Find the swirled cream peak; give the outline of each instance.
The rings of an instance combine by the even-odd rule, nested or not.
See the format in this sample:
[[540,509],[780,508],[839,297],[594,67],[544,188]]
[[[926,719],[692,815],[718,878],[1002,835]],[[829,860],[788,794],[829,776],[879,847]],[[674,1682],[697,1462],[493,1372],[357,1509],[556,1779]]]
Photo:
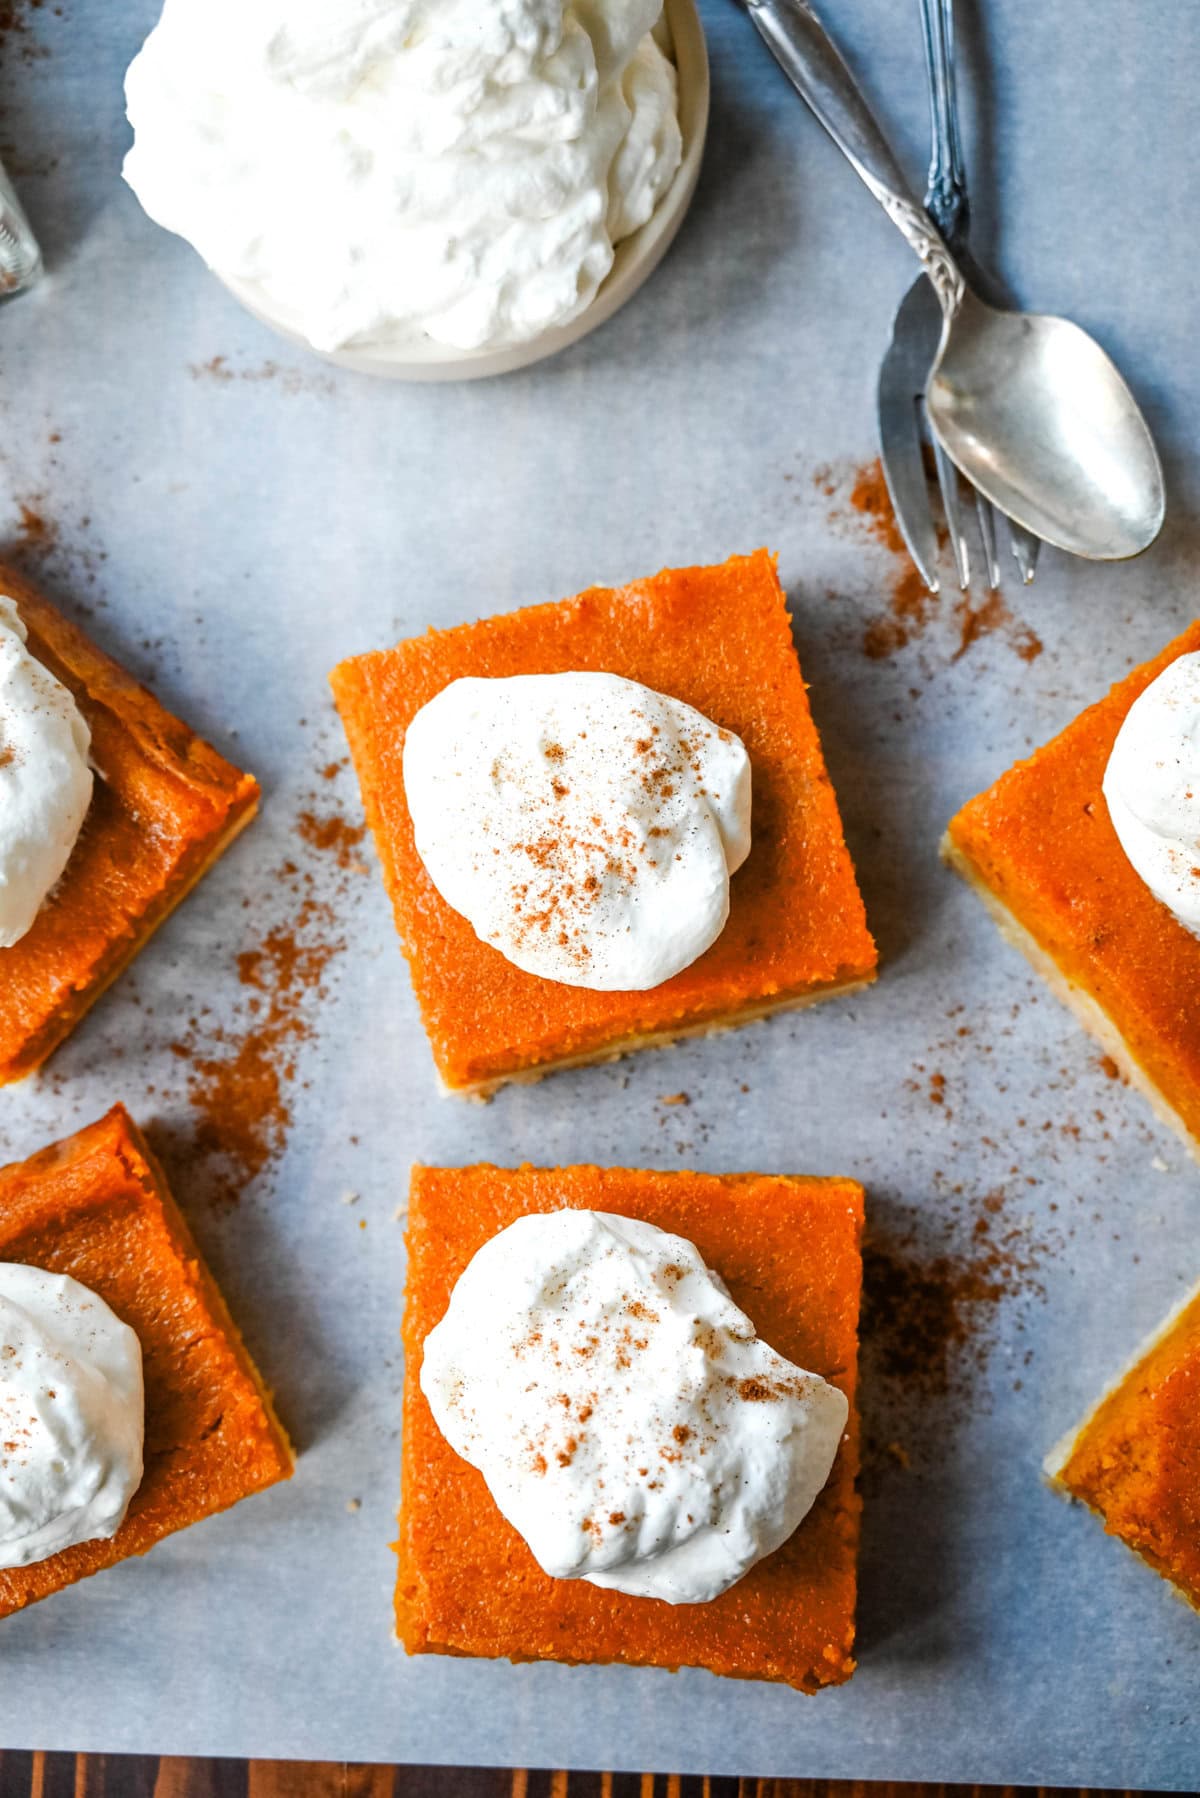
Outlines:
[[600,990],[643,990],[657,986],[694,961],[717,939],[729,915],[729,877],[750,853],[750,762],[740,739],[679,701],[611,673],[574,672],[455,680],[419,711],[408,728],[403,751],[404,784],[419,854],[438,892],[488,942],[522,970],[560,983]]
[[691,1242],[636,1219],[601,1212],[565,1209],[520,1218],[481,1248],[457,1281],[445,1316],[426,1338],[420,1380],[438,1426],[454,1449],[481,1472],[499,1508],[548,1574],[676,1604],[712,1600],[783,1543],[801,1523],[827,1480],[846,1424],[849,1406],[841,1391],[789,1362],[764,1343]]
[[1103,791],[1115,832],[1130,863],[1154,895],[1192,932],[1200,935],[1200,651],[1177,657],[1141,694],[1130,709],[1117,736],[1104,774]]
[[72,1545],[115,1535],[142,1477],[144,1407],[141,1348],[137,1337],[96,1294],[70,1277],[15,1263],[0,1263],[0,1567],[7,1570],[43,1560]]
[[0,950],[11,947],[29,931],[40,908],[65,869],[91,801],[93,778],[89,765],[90,732],[71,694],[26,648],[26,629],[12,600],[0,594]]
[[136,138],[123,171],[151,218],[188,239],[218,273],[253,283],[320,349],[427,338],[466,350],[514,344],[568,321],[586,307],[612,264],[615,243],[649,219],[680,163],[675,70],[652,36],[663,0],[203,0],[166,0],[161,19],[128,72],[125,95]]

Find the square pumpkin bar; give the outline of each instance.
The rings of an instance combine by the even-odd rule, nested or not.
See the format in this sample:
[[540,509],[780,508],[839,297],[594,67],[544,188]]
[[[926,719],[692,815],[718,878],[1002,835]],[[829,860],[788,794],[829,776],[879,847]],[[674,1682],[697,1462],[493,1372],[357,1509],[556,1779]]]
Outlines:
[[1047,1460],[1045,1469],[1054,1487],[1068,1497],[1082,1501],[1101,1516],[1109,1533],[1116,1536],[1172,1584],[1193,1607],[1200,1610],[1200,1285],[1183,1300],[1078,1427],[1059,1443]]
[[1200,1155],[1200,941],[1159,902],[1131,865],[1114,831],[1101,785],[1118,732],[1135,700],[1179,656],[1200,649],[1198,621],[1153,660],[1139,667],[1049,743],[963,807],[949,825],[942,854],[973,886],[1007,938],[1019,948],[1166,1122]]
[[292,1453],[270,1398],[144,1139],[120,1105],[99,1121],[21,1163],[0,1169],[0,1259],[70,1276],[97,1294],[139,1337],[145,1389],[144,1473],[120,1528],[112,1539],[83,1542],[28,1566],[0,1571],[0,1617],[128,1557],[145,1553],[163,1538],[291,1475]]
[[[773,557],[762,551],[716,566],[667,571],[619,589],[602,589],[401,642],[397,647],[348,659],[331,676],[423,1020],[442,1082],[456,1092],[484,1094],[505,1083],[746,1021],[852,989],[874,978],[877,959],[807,697]],[[418,710],[459,677],[575,672],[611,672],[685,702],[744,740],[753,774],[752,846],[748,860],[732,877],[730,916],[718,940],[690,966],[649,991],[596,991],[539,978],[514,966],[441,898],[417,854],[402,776],[404,734]]]
[[[396,1613],[398,1634],[409,1653],[441,1652],[494,1658],[706,1668],[718,1674],[785,1682],[808,1692],[847,1680],[852,1672],[860,1502],[857,1494],[858,1430],[855,1396],[861,1279],[862,1189],[850,1180],[574,1167],[505,1169],[480,1165],[458,1169],[418,1167],[413,1171],[409,1210],[402,1480]],[[444,1315],[455,1283],[479,1248],[520,1216],[568,1207],[622,1213],[689,1239],[752,1319],[761,1337],[782,1355],[840,1388],[851,1405],[846,1435],[825,1488],[795,1533],[728,1590],[708,1603],[675,1605],[545,1575],[519,1533],[502,1517],[481,1474],[457,1455],[441,1434],[419,1385],[423,1340]]]
[[255,814],[259,793],[256,780],[235,768],[157,701],[14,571],[0,565],[0,592],[12,599],[27,631],[29,650],[72,694],[92,733],[91,757],[97,774],[91,805],[66,870],[26,935],[11,948],[0,949],[0,1085],[20,1079],[41,1065]]

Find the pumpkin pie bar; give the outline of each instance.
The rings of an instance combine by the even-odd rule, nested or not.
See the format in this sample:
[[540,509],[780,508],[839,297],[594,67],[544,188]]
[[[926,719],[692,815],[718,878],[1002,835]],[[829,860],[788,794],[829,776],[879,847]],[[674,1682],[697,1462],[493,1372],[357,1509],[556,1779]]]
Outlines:
[[1153,894],[1134,869],[1117,839],[1101,786],[1117,734],[1134,702],[1177,657],[1200,649],[1200,626],[1197,621],[1155,659],[1139,667],[1049,743],[963,807],[950,824],[942,846],[943,856],[976,890],[1000,927],[1092,1033],[1123,1074],[1198,1156],[1200,1152],[1200,943]]
[[70,691],[91,732],[91,755],[97,776],[91,805],[64,875],[21,941],[0,951],[0,1085],[20,1079],[41,1065],[254,815],[260,788],[169,712],[13,570],[0,566],[0,592],[11,598],[28,633],[28,647],[38,661]]
[[119,1105],[96,1123],[24,1161],[0,1170],[0,1259],[70,1276],[97,1294],[140,1339],[145,1390],[144,1473],[115,1537],[79,1543],[36,1563],[0,1571],[0,1617],[130,1556],[144,1554],[163,1538],[291,1475],[292,1453],[269,1396],[157,1165],[134,1122]]
[[[396,1612],[398,1634],[408,1651],[582,1663],[619,1662],[663,1667],[700,1666],[719,1674],[785,1682],[808,1692],[847,1680],[852,1670],[860,1502],[856,1492],[858,1429],[855,1405],[863,1192],[850,1180],[572,1167],[507,1169],[481,1165],[458,1169],[417,1167],[412,1176],[409,1214],[402,1484]],[[691,1240],[773,1349],[841,1389],[850,1403],[849,1423],[828,1482],[795,1533],[727,1590],[705,1604],[673,1604],[544,1574],[521,1536],[502,1516],[481,1474],[457,1455],[440,1432],[418,1382],[424,1340],[446,1311],[454,1285],[478,1249],[520,1217],[566,1207],[622,1214]]]
[[1060,1442],[1047,1460],[1046,1470],[1053,1486],[1068,1497],[1083,1501],[1103,1519],[1107,1532],[1118,1537],[1175,1586],[1191,1605],[1200,1610],[1200,1285],[1186,1296],[1081,1424]]
[[[502,1084],[746,1021],[855,988],[874,978],[877,959],[792,639],[786,604],[771,555],[763,551],[712,567],[671,570],[615,590],[593,589],[568,599],[425,635],[342,663],[331,675],[415,991],[441,1080],[453,1092],[485,1094]],[[731,913],[718,939],[686,969],[647,991],[597,991],[540,978],[513,965],[440,896],[417,853],[401,769],[405,732],[418,711],[458,677],[575,672],[610,672],[680,700],[742,738],[753,768],[753,842],[748,859],[731,880]]]

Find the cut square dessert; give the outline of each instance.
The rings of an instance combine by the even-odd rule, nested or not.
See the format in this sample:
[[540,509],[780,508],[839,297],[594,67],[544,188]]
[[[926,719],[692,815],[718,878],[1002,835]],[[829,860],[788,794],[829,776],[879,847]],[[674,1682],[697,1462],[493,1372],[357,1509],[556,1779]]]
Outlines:
[[1136,700],[1178,658],[1200,649],[1199,621],[1153,660],[1139,667],[1032,757],[1017,764],[985,792],[968,802],[952,820],[942,846],[943,856],[975,889],[1007,938],[1022,951],[1164,1121],[1177,1131],[1195,1155],[1200,1149],[1200,940],[1158,899],[1135,869],[1118,840],[1102,788],[1114,743]]
[[[786,604],[771,555],[761,552],[715,567],[672,570],[616,590],[593,589],[576,597],[425,635],[343,662],[331,675],[435,1064],[446,1088],[462,1093],[485,1094],[510,1079],[529,1078],[800,1005],[870,982],[877,960],[792,639]],[[619,676],[684,703],[743,741],[753,772],[753,827],[749,858],[731,877],[729,921],[692,964],[645,991],[599,991],[526,972],[489,943],[441,896],[418,853],[402,769],[406,733],[418,711],[461,678],[557,675],[583,671]]]
[[1200,1288],[1195,1287],[1139,1350],[1130,1366],[1104,1394],[1082,1423],[1059,1443],[1047,1459],[1046,1472],[1053,1486],[1066,1496],[1083,1501],[1103,1519],[1106,1527],[1174,1586],[1193,1607],[1200,1610]]
[[43,1560],[0,1570],[0,1617],[130,1556],[144,1554],[166,1535],[199,1521],[291,1475],[292,1454],[267,1392],[142,1135],[120,1105],[97,1122],[21,1163],[0,1169],[0,1260],[71,1277],[104,1301],[140,1342],[145,1396],[144,1471],[118,1532],[109,1539],[78,1542]]
[[14,571],[0,566],[0,594],[12,599],[36,660],[70,692],[91,733],[91,758],[97,777],[83,826],[62,876],[25,935],[0,952],[0,1084],[18,1080],[40,1066],[254,815],[260,788],[169,712]]
[[[409,1211],[402,1494],[396,1612],[398,1633],[408,1652],[706,1668],[714,1673],[785,1682],[806,1691],[843,1682],[852,1674],[858,1531],[857,1327],[861,1286],[862,1189],[850,1180],[574,1167],[505,1169],[483,1165],[458,1169],[417,1167],[413,1172]],[[476,1253],[517,1219],[565,1208],[621,1214],[687,1239],[748,1313],[760,1337],[783,1356],[840,1389],[850,1404],[849,1419],[827,1483],[797,1530],[720,1595],[704,1603],[670,1603],[544,1573],[521,1535],[503,1517],[482,1475],[455,1453],[439,1429],[420,1385],[423,1344],[446,1312],[453,1288]]]

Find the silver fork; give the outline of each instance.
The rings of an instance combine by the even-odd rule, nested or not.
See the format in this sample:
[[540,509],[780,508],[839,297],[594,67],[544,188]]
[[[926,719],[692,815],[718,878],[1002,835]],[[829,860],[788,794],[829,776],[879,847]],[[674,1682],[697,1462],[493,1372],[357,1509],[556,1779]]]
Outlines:
[[0,299],[13,295],[32,285],[40,276],[42,269],[41,255],[28,223],[2,165],[0,165]]
[[[923,394],[940,342],[943,316],[928,279],[921,274],[907,293],[895,314],[891,341],[880,366],[877,403],[883,472],[901,533],[928,590],[938,592],[937,539],[925,471],[923,435],[930,440],[960,587],[965,590],[970,585],[971,561],[957,471],[932,432],[923,431]],[[961,256],[967,234],[968,204],[959,130],[954,68],[953,0],[920,0],[928,70],[933,144],[925,206],[951,248]],[[994,510],[982,494],[971,488],[989,590],[1000,585]],[[1006,517],[1013,554],[1025,584],[1034,579],[1040,540]]]

